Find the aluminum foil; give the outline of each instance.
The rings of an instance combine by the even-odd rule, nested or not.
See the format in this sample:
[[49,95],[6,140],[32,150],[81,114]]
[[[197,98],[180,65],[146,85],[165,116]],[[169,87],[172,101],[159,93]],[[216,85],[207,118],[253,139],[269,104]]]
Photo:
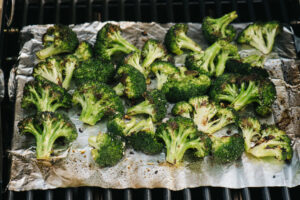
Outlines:
[[[154,156],[150,156],[128,149],[123,159],[115,166],[107,168],[100,168],[96,165],[91,157],[91,149],[88,145],[88,137],[106,131],[106,122],[101,122],[94,126],[85,125],[78,120],[79,108],[70,109],[67,113],[76,126],[78,133],[78,138],[68,147],[60,148],[55,152],[56,156],[50,162],[42,162],[35,159],[34,145],[35,141],[33,137],[23,136],[18,133],[17,122],[30,113],[23,110],[20,106],[24,84],[32,79],[31,75],[33,67],[38,61],[34,53],[42,48],[41,39],[42,35],[50,25],[25,26],[21,32],[21,42],[23,46],[20,52],[18,64],[9,86],[9,92],[12,96],[15,90],[16,97],[14,133],[11,152],[12,163],[9,186],[9,190],[19,191],[37,189],[49,189],[61,187],[96,186],[104,188],[165,188],[176,190],[201,186],[212,186],[234,188],[272,186],[282,186],[293,187],[300,184],[300,164],[299,160],[300,154],[300,78],[299,67],[300,62],[296,60],[296,53],[292,31],[289,27],[285,27],[283,32],[277,38],[273,53],[269,55],[265,67],[269,72],[272,80],[276,86],[278,97],[273,107],[273,115],[263,121],[269,123],[277,123],[279,127],[286,131],[292,139],[294,152],[293,159],[289,164],[272,160],[260,160],[244,154],[240,160],[231,164],[219,165],[214,163],[209,156],[198,162],[190,162],[188,157],[182,165],[178,167],[170,166],[164,162],[164,153]],[[172,24],[143,23],[127,22],[112,22],[119,24],[124,31],[122,35],[138,47],[141,48],[147,38],[154,38],[163,41],[165,33]],[[100,22],[95,22],[71,26],[81,40],[87,40],[94,44],[97,31],[105,24]],[[205,49],[207,45],[200,30],[202,24],[189,24],[189,30],[188,35],[195,40]],[[258,51],[248,46],[239,46],[241,55],[257,53]],[[234,24],[239,31],[248,24]]]

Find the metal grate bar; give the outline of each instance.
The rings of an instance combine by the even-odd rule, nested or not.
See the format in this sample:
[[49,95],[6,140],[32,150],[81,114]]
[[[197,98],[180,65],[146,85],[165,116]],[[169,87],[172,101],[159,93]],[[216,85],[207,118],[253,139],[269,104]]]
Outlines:
[[47,190],[45,195],[45,199],[48,200],[53,200],[53,191],[51,190]]
[[135,10],[136,15],[134,16],[136,16],[136,20],[139,21],[141,21],[141,0],[136,0],[136,6],[135,4],[136,12]]
[[149,189],[145,189],[144,194],[144,200],[152,200],[151,190]]
[[271,20],[271,14],[270,10],[269,1],[267,0],[263,0],[263,2],[265,10],[267,20]]
[[208,187],[204,187],[203,190],[203,194],[204,200],[211,200],[211,198],[210,189]]
[[244,188],[242,191],[243,200],[251,200],[250,192],[248,188]]
[[112,200],[112,193],[110,189],[105,189],[104,192],[104,200]]
[[44,0],[40,0],[40,4],[39,17],[39,24],[43,24],[44,18],[44,7],[45,1]]
[[203,1],[204,0],[199,0],[199,5],[200,11],[199,9],[201,18],[202,20],[205,16],[205,5]]
[[183,197],[185,197],[182,199],[187,200],[192,200],[191,193],[190,189],[186,188],[188,189],[184,189],[183,193]]
[[266,200],[271,200],[271,198],[269,190],[267,187],[264,187],[263,190],[263,199]]
[[25,0],[24,3],[23,11],[23,15],[22,26],[23,26],[27,25],[27,21],[28,7],[29,3],[28,0]]
[[[236,0],[231,0],[232,8],[232,9],[236,11],[239,16],[239,13],[237,2]],[[239,17],[234,21],[240,22],[238,21],[240,21]]]
[[283,187],[282,190],[282,192],[283,200],[290,200],[291,198],[290,199],[289,189],[287,187]]
[[249,13],[250,21],[255,21],[255,13],[252,0],[247,0],[248,10],[249,8]]
[[164,198],[162,199],[167,200],[171,200],[172,199],[171,195],[171,191],[168,189],[164,189],[163,194]]
[[71,23],[74,24],[76,23],[76,6],[77,0],[72,0],[71,5],[72,10],[70,11],[72,12],[71,15]]
[[157,4],[156,1],[157,0],[151,0],[151,11],[152,19],[153,21],[157,21],[157,5],[155,4]]
[[124,20],[125,18],[125,11],[124,0],[119,0],[119,4],[120,16],[119,15],[120,19],[120,20]]
[[231,197],[231,193],[229,188],[224,188],[223,191],[223,196],[224,198],[222,199],[227,200],[231,200],[232,198]]
[[215,0],[216,7],[217,17],[221,17],[222,13],[222,8],[220,0]]
[[103,21],[107,21],[109,16],[108,4],[108,0],[104,0],[103,10],[104,8],[103,12],[103,16],[100,17],[103,18]]
[[14,200],[14,192],[9,190],[8,193],[8,200]]
[[126,189],[124,192],[124,200],[132,200],[132,191],[130,189]]
[[173,0],[167,0],[166,6],[167,8],[167,12],[168,20],[169,22],[173,22],[174,21],[173,8]]
[[56,0],[55,13],[55,23],[59,23],[60,19],[60,4],[61,4],[60,0]]
[[71,188],[67,188],[66,191],[65,196],[66,198],[64,199],[69,200],[73,200],[73,192]]
[[184,12],[184,16],[185,22],[189,22],[190,21],[189,8],[189,0],[184,0],[183,2]]
[[93,0],[88,0],[87,5],[88,20],[90,23],[92,20],[92,6]]
[[26,200],[33,200],[34,198],[34,196],[33,191],[27,191],[26,194]]
[[93,193],[91,188],[88,187],[84,189],[85,200],[93,200]]
[[286,10],[285,1],[283,0],[278,1],[280,2],[280,4],[282,15],[283,21],[287,23],[289,22],[288,19]]

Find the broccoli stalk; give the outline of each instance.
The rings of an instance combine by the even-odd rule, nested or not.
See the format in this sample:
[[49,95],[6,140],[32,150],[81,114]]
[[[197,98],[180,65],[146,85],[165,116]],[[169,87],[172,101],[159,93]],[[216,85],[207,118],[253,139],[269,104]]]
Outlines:
[[141,53],[140,51],[136,51],[132,53],[131,53],[126,56],[124,60],[124,64],[128,64],[132,66],[142,73],[145,77],[146,79],[148,74],[148,72],[147,74],[145,68],[141,66],[140,62],[141,58]]
[[151,64],[151,70],[155,75],[157,79],[157,89],[160,90],[162,89],[164,83],[168,81],[169,76],[173,75],[180,72],[179,71],[178,68],[171,63],[164,61],[155,61],[155,62]]
[[245,143],[245,151],[248,153],[252,146],[252,142],[253,142],[260,137],[260,133],[261,127],[259,122],[256,118],[248,117],[249,118],[245,118],[239,121],[239,126],[242,130]]
[[52,153],[53,146],[56,140],[61,137],[65,138],[67,142],[71,142],[77,138],[77,134],[76,129],[74,125],[71,121],[64,116],[58,113],[46,112],[42,112],[34,116],[30,116],[24,119],[18,123],[18,127],[21,134],[29,133],[33,134],[36,140],[36,159],[43,159],[47,160],[50,159],[51,151]]
[[142,49],[142,55],[144,58],[143,62],[142,63],[143,68],[145,68],[149,73],[149,67],[156,59],[160,59],[168,55],[167,54],[165,47],[164,48],[163,44],[159,43],[159,41],[152,39],[148,39],[150,40],[147,40]]
[[67,55],[69,56],[66,56],[64,66],[64,72],[65,76],[63,81],[62,83],[62,87],[66,89],[68,89],[70,87],[70,83],[73,76],[73,73],[78,64],[78,61],[76,57],[71,55]]

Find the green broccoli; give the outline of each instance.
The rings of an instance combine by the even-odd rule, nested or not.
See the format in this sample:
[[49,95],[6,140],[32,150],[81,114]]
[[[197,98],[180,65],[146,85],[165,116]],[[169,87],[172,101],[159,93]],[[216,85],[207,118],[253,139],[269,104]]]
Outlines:
[[120,98],[116,94],[114,90],[107,85],[103,83],[95,82],[86,82],[76,89],[73,95],[73,100],[72,100],[74,104],[80,104],[82,111],[81,110],[80,120],[90,125],[94,125],[105,116],[110,116],[115,115],[119,113],[124,114],[124,107],[122,102]]
[[151,64],[151,71],[155,74],[157,82],[157,89],[160,90],[161,90],[165,82],[167,82],[169,77],[170,76],[175,75],[173,74],[179,73],[179,69],[171,63],[170,62],[162,61],[155,61],[155,62]]
[[189,103],[184,101],[179,101],[181,102],[177,102],[173,107],[171,111],[171,113],[175,116],[180,116],[188,118],[191,118],[191,113],[193,112],[193,108]]
[[97,35],[96,41],[94,47],[94,52],[97,57],[103,60],[110,61],[113,55],[117,53],[123,53],[127,54],[134,51],[139,51],[135,46],[129,43],[126,39],[121,36],[121,30],[119,26],[108,23],[100,29]]
[[74,71],[78,66],[78,61],[77,57],[76,57],[72,55],[67,55],[64,59],[64,68],[63,66],[64,79],[62,83],[62,87],[66,89],[68,89],[70,87],[70,83],[72,79]]
[[60,107],[69,108],[72,106],[72,98],[70,94],[68,94],[66,90],[51,82],[47,80],[42,78],[38,78],[37,80],[30,81],[25,84],[24,89],[23,95],[21,103],[22,108],[27,109],[33,106],[37,109],[38,112],[49,111],[53,112],[60,108]]
[[242,130],[245,144],[245,150],[247,153],[251,149],[253,141],[254,142],[258,142],[256,141],[260,138],[260,134],[261,126],[259,122],[256,118],[250,117],[246,118],[244,118],[239,121],[239,126],[241,129]]
[[262,23],[258,22],[248,25],[239,35],[237,39],[237,42],[241,44],[248,44],[256,48],[265,54],[269,54],[272,50],[275,40],[276,36],[280,33],[282,28],[278,22],[274,21],[269,21],[271,22]]
[[214,160],[218,163],[227,163],[232,162],[240,158],[244,151],[244,142],[243,137],[239,134],[233,134],[235,135],[218,137],[214,136],[211,136],[212,144],[212,155]]
[[145,77],[146,79],[148,75],[148,73],[144,67],[142,67],[140,63],[141,63],[141,53],[140,51],[136,51],[134,52],[133,52],[129,54],[125,57],[123,62],[124,64],[128,64],[132,66],[141,72]]
[[259,74],[251,74],[247,75],[233,74],[223,74],[215,80],[213,84],[211,89],[210,94],[214,101],[219,102],[229,102],[232,107],[237,111],[242,109],[249,104],[254,103],[257,105],[255,109],[257,113],[262,116],[268,115],[272,110],[272,105],[276,97],[276,92],[274,84],[270,80],[260,76]]
[[146,41],[142,49],[141,56],[144,58],[142,64],[143,68],[145,68],[148,72],[150,71],[149,67],[155,60],[160,59],[161,59],[167,56],[167,52],[163,44],[158,41],[153,39],[150,39]]
[[102,61],[98,59],[90,59],[85,61],[84,61],[75,69],[74,74],[73,76],[76,84],[80,85],[88,81],[100,82],[107,83],[111,81],[113,79],[115,71],[114,65],[111,63]]
[[116,91],[117,95],[121,96],[124,95],[130,99],[136,99],[141,97],[146,90],[146,81],[143,74],[140,72],[135,68],[130,65],[126,64],[128,65],[123,65],[118,68],[115,79],[120,81],[120,83],[115,86],[114,89]]
[[253,54],[245,57],[244,57],[241,59],[243,63],[249,63],[251,67],[253,67],[264,68],[264,64],[267,58],[265,58],[267,57],[261,54],[262,55],[254,54]]
[[144,97],[146,97],[144,101],[132,107],[127,110],[127,114],[132,116],[133,115],[145,114],[151,116],[153,121],[156,122],[161,121],[165,116],[167,112],[167,110],[166,106],[167,102],[163,93],[158,90],[153,90],[145,93]]
[[85,41],[84,41],[80,43],[75,51],[76,52],[72,55],[76,56],[79,61],[84,61],[89,59],[92,58],[93,54],[93,50],[92,45]]
[[36,56],[41,60],[51,56],[63,53],[71,53],[75,50],[78,45],[78,39],[76,33],[71,30],[68,26],[60,25],[55,25],[47,29],[46,33],[43,35],[42,39],[44,47],[44,48],[36,53]]
[[124,143],[119,138],[115,137],[112,136],[108,134],[101,133],[96,136],[90,136],[88,140],[90,147],[91,145],[94,149],[91,150],[91,153],[94,160],[100,167],[110,167],[115,165],[123,158],[125,150],[124,145]]
[[194,122],[197,126],[199,131],[201,131],[207,134],[212,134],[230,124],[232,124],[236,122],[236,117],[234,112],[229,108],[221,108],[214,103],[215,102],[210,102],[208,96],[198,96],[189,99],[189,103],[193,108],[193,117],[192,117]]
[[236,31],[233,26],[229,25],[232,21],[236,19],[238,16],[235,11],[233,11],[219,18],[214,19],[208,16],[209,17],[204,18],[203,22],[202,27],[203,34],[205,38],[209,43],[213,43],[218,40],[220,39],[232,42],[236,34]]
[[177,55],[181,55],[183,52],[183,50],[189,50],[195,52],[202,52],[202,50],[200,46],[194,41],[189,37],[186,35],[188,30],[188,25],[186,24],[175,24],[169,29],[165,37],[164,43],[168,50],[170,52]]
[[64,138],[66,144],[74,141],[77,137],[77,132],[75,127],[73,123],[65,116],[58,113],[48,112],[41,112],[35,115],[27,117],[18,123],[18,128],[20,133],[23,134],[29,133],[33,134],[36,140],[36,159],[42,159],[49,160],[51,156],[51,152],[52,152],[55,141],[59,138]]
[[192,120],[187,118],[181,117],[170,118],[166,123],[162,123],[157,130],[157,135],[164,141],[166,148],[166,161],[172,164],[177,165],[181,163],[184,155],[187,150],[191,149],[195,150],[195,156],[199,158],[203,158],[209,154],[211,149],[211,142],[210,138],[200,132],[198,132]]

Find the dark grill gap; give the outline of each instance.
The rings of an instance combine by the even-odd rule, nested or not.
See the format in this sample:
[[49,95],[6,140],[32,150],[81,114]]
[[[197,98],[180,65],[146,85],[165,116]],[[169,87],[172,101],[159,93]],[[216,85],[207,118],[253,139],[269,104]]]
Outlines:
[[[96,20],[106,21],[107,20],[127,20],[148,22],[152,21],[164,23],[169,22],[201,22],[204,17],[208,15],[218,17],[231,10],[237,10],[240,17],[235,21],[240,22],[247,22],[257,20],[278,20],[285,23],[290,23],[299,35],[300,13],[299,0],[181,0],[76,0],[16,0],[15,15],[13,23],[11,27],[4,27],[4,35],[2,39],[1,56],[0,65],[4,71],[6,79],[10,69],[16,62],[20,46],[17,42],[18,41],[19,31],[23,26],[31,24],[61,23],[65,24],[89,22]],[[289,189],[285,187],[279,188],[248,188],[236,190],[225,188],[204,187],[192,189],[187,189],[177,192],[173,192],[167,189],[134,189],[116,190],[87,187],[80,188],[72,188],[42,191],[37,191],[17,192],[7,191],[4,193],[5,199],[11,200],[20,199],[32,200],[37,199],[43,199],[50,200],[57,199],[76,200],[83,199],[87,200],[100,199],[108,200],[121,199],[129,200],[138,199],[150,200],[155,199],[161,199],[165,200],[178,199],[190,200],[199,199],[210,200],[214,199],[235,200],[282,199],[286,200],[297,199],[299,187]],[[9,149],[12,132],[13,122],[13,108],[14,103],[9,101],[7,95],[2,105],[3,132],[9,134],[5,134],[4,149]],[[4,156],[4,184],[6,185],[8,180],[9,160],[6,153]],[[4,3],[4,11],[9,10],[10,2],[6,0]],[[2,48],[7,46],[6,51],[2,53]],[[5,24],[7,19],[3,19]]]

